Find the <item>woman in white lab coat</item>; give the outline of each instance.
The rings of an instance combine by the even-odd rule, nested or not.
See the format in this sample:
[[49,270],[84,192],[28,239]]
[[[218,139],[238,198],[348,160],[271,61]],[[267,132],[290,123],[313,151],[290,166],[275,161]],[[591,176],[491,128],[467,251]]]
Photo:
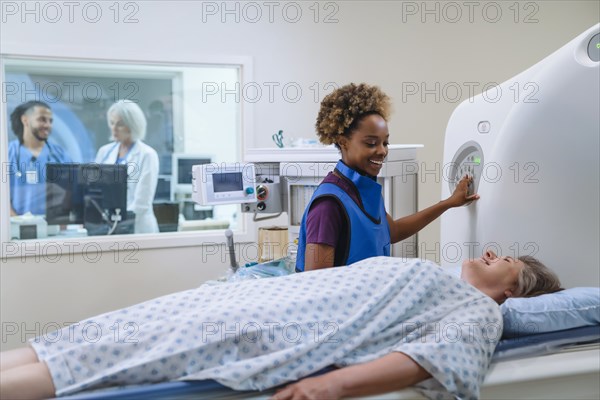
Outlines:
[[95,162],[105,164],[124,164],[128,165],[127,204],[127,210],[135,213],[135,233],[152,233],[159,232],[156,218],[153,212],[153,201],[158,181],[159,165],[159,159],[156,151],[142,141],[146,133],[146,119],[142,110],[137,104],[129,100],[119,100],[107,110],[107,118],[113,142],[102,146],[98,151]]

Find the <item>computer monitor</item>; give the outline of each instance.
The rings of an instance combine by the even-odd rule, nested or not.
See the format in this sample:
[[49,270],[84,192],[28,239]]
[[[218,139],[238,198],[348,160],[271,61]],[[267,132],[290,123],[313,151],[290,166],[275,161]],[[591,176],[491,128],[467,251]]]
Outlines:
[[102,213],[109,216],[120,214],[122,220],[126,219],[127,197],[127,165],[123,164],[93,164],[82,164],[79,169],[80,177],[80,183],[84,189],[84,218],[85,222],[89,222],[94,218],[95,222],[102,223]]
[[55,225],[84,224],[84,206],[83,189],[79,182],[79,170],[80,164],[62,164],[48,163],[46,170],[46,220],[48,224]]
[[62,225],[71,224],[112,224],[112,216],[119,214],[122,220],[127,219],[127,165],[102,164],[50,163],[47,165],[46,186],[46,219],[48,224],[58,224]]
[[178,194],[187,194],[191,195],[192,191],[192,168],[194,165],[198,165],[211,163],[211,156],[207,155],[190,154],[174,153],[172,156],[172,175],[171,186],[173,195]]
[[163,202],[171,200],[171,183],[172,179],[171,175],[159,175],[158,178],[157,185],[154,198],[154,202]]

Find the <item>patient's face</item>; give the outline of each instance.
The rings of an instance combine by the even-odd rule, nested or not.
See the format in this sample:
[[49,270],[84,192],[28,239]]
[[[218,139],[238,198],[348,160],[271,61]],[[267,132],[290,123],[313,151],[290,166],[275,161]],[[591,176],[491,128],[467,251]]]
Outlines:
[[515,289],[520,272],[524,267],[524,262],[509,256],[499,257],[492,251],[486,251],[481,258],[465,260],[462,265],[461,277],[468,282],[501,303],[506,297],[510,297],[511,292]]

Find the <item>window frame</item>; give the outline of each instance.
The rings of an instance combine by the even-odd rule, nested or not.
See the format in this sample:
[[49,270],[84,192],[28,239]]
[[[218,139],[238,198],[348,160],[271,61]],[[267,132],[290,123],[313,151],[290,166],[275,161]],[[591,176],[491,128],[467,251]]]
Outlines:
[[[226,242],[224,230],[171,232],[165,232],[153,234],[139,234],[66,238],[51,237],[42,239],[10,240],[10,203],[8,171],[8,124],[4,122],[0,124],[0,163],[2,167],[2,179],[0,179],[0,259],[4,262],[7,258],[44,257],[58,257],[59,255],[114,251],[156,249],[198,246],[219,246]],[[40,56],[26,54],[0,53],[0,85],[4,94],[6,60],[15,61],[50,61],[94,63],[112,63],[135,66],[173,66],[202,67],[231,66],[239,68],[240,87],[251,81],[253,74],[252,59],[246,56],[190,56],[180,60],[159,60],[143,58],[132,58],[124,60],[108,58],[76,58]],[[237,156],[241,162],[246,149],[252,147],[253,139],[253,106],[251,102],[240,101],[240,136]],[[240,213],[238,227],[233,231],[236,242],[241,243],[256,242],[257,237],[255,224],[250,213]],[[0,122],[8,120],[6,98],[0,107]]]

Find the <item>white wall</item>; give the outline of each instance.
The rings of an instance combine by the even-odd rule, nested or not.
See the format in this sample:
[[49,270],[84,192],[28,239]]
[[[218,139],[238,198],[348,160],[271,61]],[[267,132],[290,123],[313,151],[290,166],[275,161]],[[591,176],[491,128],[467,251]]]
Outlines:
[[[276,3],[271,24],[267,6],[260,2],[263,17],[253,24],[247,21],[255,16],[253,8],[246,8],[245,21],[242,2],[227,2],[227,8],[240,7],[240,22],[234,22],[235,14],[222,15],[203,15],[203,9],[221,8],[222,2],[149,2],[137,2],[136,23],[123,24],[124,16],[135,9],[121,9],[118,24],[114,22],[113,2],[99,2],[103,13],[99,23],[86,22],[82,15],[84,1],[74,10],[73,23],[69,21],[68,9],[62,8],[62,19],[56,23],[49,22],[56,13],[39,5],[39,22],[34,21],[35,14],[11,14],[22,2],[2,2],[1,52],[7,54],[30,54],[43,56],[121,59],[140,58],[179,61],[200,54],[252,57],[254,82],[265,89],[263,97],[254,104],[253,141],[250,146],[261,147],[272,146],[271,135],[281,128],[288,137],[312,137],[319,101],[331,90],[324,91],[326,83],[366,82],[379,85],[393,98],[395,111],[390,121],[391,143],[422,143],[426,147],[417,153],[422,168],[433,171],[441,160],[445,127],[452,110],[469,95],[468,87],[476,85],[476,95],[487,83],[502,82],[537,62],[598,21],[599,5],[598,1],[549,1],[527,2],[474,2],[472,20],[465,2],[426,2],[426,8],[440,10],[438,23],[434,14],[422,15],[423,2],[361,1],[343,1],[320,3],[319,23],[314,22],[314,2],[297,2],[288,6],[286,18],[294,18],[294,4],[303,11],[298,23],[287,22],[281,14],[287,3]],[[204,248],[185,247],[169,250],[144,250],[136,254],[137,263],[114,263],[114,253],[103,253],[99,262],[93,263],[79,254],[56,263],[28,258],[3,260],[0,270],[1,292],[2,349],[15,347],[22,342],[20,334],[7,336],[8,329],[34,329],[37,322],[43,327],[52,322],[61,324],[172,291],[195,286],[203,280],[219,276],[227,265],[222,255],[207,256],[207,263],[197,262]],[[440,173],[423,174],[419,187],[419,205],[421,209],[439,201],[441,190]],[[440,88],[462,87],[460,100],[450,91],[426,96],[408,95],[406,89],[415,85],[433,89],[438,81]],[[439,240],[439,223],[435,222],[421,232],[420,243],[432,250]],[[280,90],[285,84],[301,88],[302,94],[297,103],[285,98]],[[266,81],[278,85],[270,102]],[[324,17],[332,12],[337,22],[323,23]],[[503,13],[496,23],[492,22],[498,9]],[[458,9],[463,16],[453,24]],[[87,17],[94,18],[93,9],[88,9]],[[414,16],[403,11],[418,11]],[[520,13],[515,23],[515,10]]]

